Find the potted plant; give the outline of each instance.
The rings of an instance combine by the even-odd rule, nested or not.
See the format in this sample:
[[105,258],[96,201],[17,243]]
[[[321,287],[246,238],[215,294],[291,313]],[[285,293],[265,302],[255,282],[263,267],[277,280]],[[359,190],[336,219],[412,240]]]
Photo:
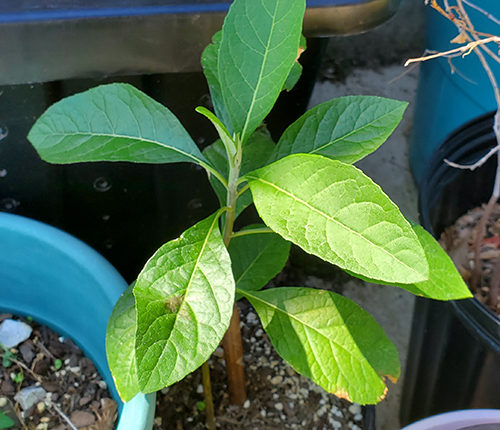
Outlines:
[[105,348],[105,339],[107,323],[115,304],[127,286],[124,280],[112,266],[94,250],[75,238],[51,226],[16,215],[0,213],[0,312],[10,312],[18,316],[29,316],[39,322],[47,325],[62,335],[70,337],[92,360],[106,382],[119,405],[120,413],[118,429],[148,430],[152,428],[155,406],[155,395],[138,395],[129,403],[123,405],[116,392],[106,359]]
[[500,421],[500,411],[496,410],[480,409],[474,409],[470,410],[465,410],[447,413],[427,418],[406,427],[402,430],[458,430],[463,429],[490,430],[497,428]]
[[[419,194],[419,202],[422,225],[437,238],[444,230],[454,225],[463,224],[469,215],[464,215],[470,210],[487,202],[474,230],[468,227],[460,233],[461,238],[452,239],[453,245],[442,236],[443,243],[450,252],[474,292],[479,296],[484,292],[493,311],[475,299],[445,304],[416,302],[415,311],[402,406],[401,419],[406,424],[433,414],[464,408],[496,408],[500,406],[492,392],[500,375],[498,371],[500,344],[499,330],[500,320],[497,315],[496,273],[498,269],[498,259],[491,258],[490,273],[482,272],[482,256],[486,245],[495,240],[490,231],[491,217],[499,196],[498,161],[491,156],[498,153],[500,111],[484,115],[465,124],[449,136],[434,153],[421,180]],[[430,55],[416,61],[440,57],[452,58],[463,53],[475,52],[493,88],[494,97],[500,109],[500,95],[495,74],[490,67],[487,57],[498,61],[498,57],[485,44],[500,42],[499,37],[476,31],[467,11],[471,8],[493,20],[497,19],[478,6],[457,0],[456,4],[448,4],[443,8],[434,0],[431,5],[455,24],[459,35],[451,41],[462,45],[452,50]],[[454,103],[458,100],[451,93],[449,103]]]
[[[172,112],[128,84],[101,86],[60,101],[46,111],[31,130],[29,139],[44,160],[54,163],[74,163],[94,161],[121,161],[149,163],[193,162],[207,171],[222,208],[161,247],[149,260],[135,282],[119,301],[108,326],[107,343],[108,360],[120,395],[125,402],[140,393],[154,392],[178,381],[202,365],[208,428],[215,428],[207,360],[223,340],[232,402],[242,404],[246,399],[238,315],[234,301],[245,297],[255,308],[275,349],[294,369],[336,395],[361,404],[375,404],[383,398],[386,390],[385,377],[395,381],[401,372],[396,350],[377,323],[354,302],[329,291],[298,287],[261,289],[282,269],[288,257],[290,242],[358,277],[403,288],[420,295],[441,300],[465,298],[471,296],[446,254],[425,230],[409,223],[378,186],[351,164],[379,147],[400,121],[406,103],[374,97],[344,97],[314,107],[285,130],[277,145],[259,127],[283,89],[291,88],[300,75],[299,55],[305,48],[301,32],[305,0],[262,0],[235,0],[220,31],[203,53],[202,64],[209,84],[215,113],[201,107],[196,110],[212,122],[221,138],[201,152]],[[234,231],[234,219],[253,202],[264,223]],[[265,250],[267,258],[256,261]]]

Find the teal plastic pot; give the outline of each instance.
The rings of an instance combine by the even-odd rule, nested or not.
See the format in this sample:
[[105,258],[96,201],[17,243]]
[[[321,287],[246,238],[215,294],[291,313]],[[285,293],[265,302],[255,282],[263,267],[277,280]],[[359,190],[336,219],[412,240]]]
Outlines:
[[107,362],[105,348],[105,339],[107,323],[115,303],[128,285],[117,271],[99,254],[81,241],[51,226],[26,218],[10,214],[0,213],[0,311],[12,313],[19,316],[31,316],[37,321],[47,325],[60,334],[71,338],[94,363],[107,384],[119,407],[119,422],[117,430],[151,430],[153,426],[156,394],[139,395],[124,405],[118,397]]

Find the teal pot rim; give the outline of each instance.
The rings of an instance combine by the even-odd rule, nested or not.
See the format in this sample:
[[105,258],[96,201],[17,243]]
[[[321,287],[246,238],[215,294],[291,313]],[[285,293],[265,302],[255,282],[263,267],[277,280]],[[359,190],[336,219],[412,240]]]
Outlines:
[[47,325],[62,335],[69,337],[91,358],[106,382],[119,407],[120,415],[117,430],[152,430],[156,401],[156,394],[138,395],[125,404],[120,401],[107,363],[105,348],[105,338],[107,322],[115,304],[128,285],[112,265],[93,249],[78,239],[58,229],[37,221],[16,215],[0,212],[0,312],[12,312],[20,316],[30,316],[39,322]]

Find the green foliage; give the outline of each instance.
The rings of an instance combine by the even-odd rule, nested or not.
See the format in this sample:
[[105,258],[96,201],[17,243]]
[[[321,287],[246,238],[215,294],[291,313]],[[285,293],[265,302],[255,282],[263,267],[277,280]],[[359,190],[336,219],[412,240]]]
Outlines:
[[235,290],[234,280],[231,271],[230,258],[222,240],[218,225],[218,213],[184,231],[181,237],[162,246],[148,262],[138,277],[134,290],[137,313],[137,325],[135,345],[139,386],[144,393],[153,392],[178,381],[204,363],[217,347],[228,327],[232,314]]
[[57,358],[54,362],[54,368],[56,371],[62,368],[63,363],[62,360],[58,359]]
[[[166,108],[129,85],[115,84],[98,87],[58,102],[45,112],[30,132],[29,139],[43,159],[55,163],[73,163],[89,161],[122,161],[152,163],[193,162],[204,167],[223,208],[162,246],[147,263],[135,283],[120,298],[109,321],[106,346],[110,366],[120,396],[127,402],[139,392],[148,393],[172,384],[198,368],[218,346],[230,323],[235,299],[244,296],[254,305],[270,338],[280,355],[298,371],[330,391],[360,403],[377,403],[386,392],[384,378],[398,379],[400,370],[397,351],[374,320],[354,303],[332,292],[289,287],[258,291],[285,266],[291,243],[361,278],[404,288],[416,294],[443,300],[470,296],[448,257],[422,228],[410,226],[393,203],[372,180],[351,164],[377,149],[398,124],[407,104],[377,97],[345,97],[319,105],[302,116],[284,132],[277,146],[261,125],[282,90],[293,87],[301,73],[298,58],[305,45],[301,30],[306,0],[234,0],[223,27],[203,53],[202,63],[211,93],[215,114],[204,108],[196,109],[211,121],[221,137],[201,153],[175,116]],[[234,219],[254,201],[265,226],[249,226],[234,233]],[[199,402],[199,411],[207,406]],[[4,362],[10,358],[5,350]]]
[[135,299],[133,295],[133,290],[135,283],[133,283],[123,294],[116,304],[108,323],[106,338],[106,348],[108,361],[117,390],[121,398],[125,402],[130,401],[134,396],[140,392],[137,376],[135,352],[135,336],[137,327],[136,320],[136,316]]
[[407,103],[378,97],[360,96],[350,96],[336,99],[323,103],[311,109],[285,130],[276,147],[270,161],[274,161],[294,153],[308,153],[321,155],[347,163],[354,163],[374,151],[389,137],[401,120]]
[[0,429],[8,429],[14,426],[15,422],[4,413],[0,411]]
[[386,282],[411,283],[425,281],[428,276],[428,267],[423,250],[414,232],[397,207],[373,181],[353,166],[319,156],[307,154],[294,154],[261,169],[247,174],[257,210],[264,221],[270,228],[310,253],[351,272]]
[[388,377],[393,381],[400,377],[400,367],[397,350],[374,319],[351,300],[329,291],[301,288],[286,288],[270,289],[260,292],[240,291],[254,306],[270,339],[278,353],[289,362],[297,372],[308,377],[328,391],[347,399],[361,404],[376,403],[384,396],[386,387],[383,378]]
[[24,376],[21,372],[17,372],[19,373],[16,373],[13,379],[13,381],[19,384],[21,384],[24,380]]

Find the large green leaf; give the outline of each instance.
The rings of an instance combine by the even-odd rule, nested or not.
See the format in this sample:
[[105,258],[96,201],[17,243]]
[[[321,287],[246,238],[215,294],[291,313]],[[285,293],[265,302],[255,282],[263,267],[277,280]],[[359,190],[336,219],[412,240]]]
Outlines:
[[15,423],[14,422],[14,421],[1,411],[0,412],[0,429],[7,429],[13,427]]
[[[234,237],[231,241],[228,249],[232,262],[232,268],[237,289],[252,291],[260,290],[284,268],[289,256],[291,244],[275,233],[257,233]],[[263,225],[252,225],[243,229],[241,232],[249,232],[258,228],[263,227]]]
[[399,123],[408,103],[378,97],[366,96],[349,96],[332,100],[321,104],[311,109],[285,130],[272,156],[271,161],[277,160],[293,153],[312,153],[321,155],[350,164],[355,162],[376,150],[389,136]]
[[82,93],[66,98],[50,107],[38,120],[27,137],[44,160],[53,163],[74,163],[94,161],[122,161],[146,163],[194,162],[203,165],[206,161],[194,142],[176,117],[165,107],[130,85],[126,84],[112,84],[97,87]]
[[116,387],[121,399],[125,402],[127,402],[140,392],[137,377],[135,354],[136,317],[135,300],[132,292],[134,285],[131,285],[123,294],[118,301],[114,308],[108,323],[106,338],[106,349],[108,362]]
[[234,133],[239,134],[244,142],[268,114],[280,93],[297,56],[301,35],[301,30],[305,7],[305,0],[242,0],[233,3],[225,20],[219,53],[218,74],[223,100],[229,114]]
[[379,402],[384,396],[387,389],[383,378],[387,377],[394,381],[400,377],[400,367],[397,350],[374,319],[351,300],[329,291],[304,288],[281,287],[258,292],[238,291],[246,297],[255,308],[270,339],[279,355],[291,364],[294,369],[301,374],[308,377],[328,391],[348,400],[362,404],[373,404]]
[[[240,173],[242,175],[259,168],[265,165],[275,146],[275,144],[267,133],[257,131],[252,134],[243,147],[242,154],[242,161]],[[223,143],[220,139],[215,142],[204,149],[203,154],[218,171],[227,179],[229,172],[229,164],[227,158],[227,154]],[[226,206],[227,196],[227,190],[215,176],[210,175],[210,181],[217,195],[222,206]],[[237,200],[236,217],[247,207],[252,203],[252,196],[250,190],[246,190]]]
[[212,102],[216,115],[226,127],[230,134],[232,135],[233,129],[222,94],[222,90],[220,85],[218,68],[219,52],[222,35],[222,31],[219,31],[213,36],[212,43],[206,47],[202,55],[201,61],[204,72],[209,88],[211,94]]
[[179,381],[206,361],[219,344],[229,325],[233,310],[235,286],[231,268],[230,258],[222,240],[218,227],[218,215],[213,215],[184,232],[179,238],[162,246],[148,262],[138,278],[134,291],[137,313],[136,355],[139,385],[142,392],[146,393],[155,391]]
[[389,282],[412,283],[428,280],[428,266],[423,249],[411,227],[397,207],[374,182],[354,166],[320,156],[307,154],[294,154],[246,175],[250,185],[256,207],[261,217],[270,228],[310,253],[342,268],[371,278]]
[[354,276],[373,283],[381,283],[401,288],[406,290],[416,295],[432,299],[448,301],[469,298],[473,297],[459,272],[457,270],[453,262],[435,239],[424,229],[420,226],[414,224],[412,227],[416,234],[424,250],[429,266],[429,280],[423,282],[410,284],[386,283],[351,273]]

